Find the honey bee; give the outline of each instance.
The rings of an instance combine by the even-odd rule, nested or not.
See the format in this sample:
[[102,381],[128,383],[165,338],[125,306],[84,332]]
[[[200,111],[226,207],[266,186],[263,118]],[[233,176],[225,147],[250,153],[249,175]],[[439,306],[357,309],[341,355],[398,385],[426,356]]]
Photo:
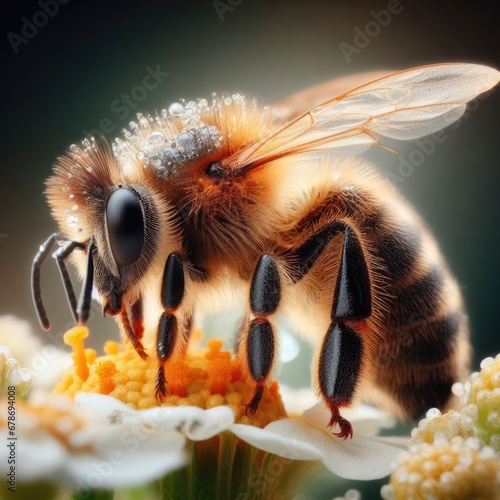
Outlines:
[[[464,112],[467,102],[497,84],[500,73],[492,68],[471,64],[437,64],[397,72],[325,100],[334,82],[267,109],[239,94],[172,104],[156,116],[142,115],[111,146],[103,139],[84,140],[61,157],[47,183],[47,197],[59,229],[41,246],[32,266],[32,287],[35,306],[43,329],[50,328],[40,291],[40,266],[53,248],[75,321],[79,324],[87,323],[93,290],[105,314],[113,315],[141,358],[154,352],[158,360],[156,395],[159,402],[168,391],[164,363],[185,355],[194,311],[211,311],[242,304],[247,308],[237,340],[236,356],[255,394],[245,405],[250,416],[258,409],[265,385],[270,383],[277,357],[276,324],[285,316],[317,347],[312,373],[316,389],[331,413],[330,427],[338,426],[335,436],[352,438],[352,426],[341,414],[341,409],[361,398],[386,406],[402,417],[419,417],[428,407],[446,407],[453,383],[466,375],[470,356],[468,323],[459,289],[428,227],[388,181],[365,161],[352,155],[387,138],[409,140],[430,134],[456,121]],[[84,282],[78,302],[64,261],[70,254]]]

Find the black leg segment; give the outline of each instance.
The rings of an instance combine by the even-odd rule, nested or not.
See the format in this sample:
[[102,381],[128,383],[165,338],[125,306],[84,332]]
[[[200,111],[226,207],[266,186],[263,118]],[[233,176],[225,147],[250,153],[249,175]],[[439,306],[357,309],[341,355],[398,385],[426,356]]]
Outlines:
[[343,233],[343,239],[340,262],[333,298],[331,314],[331,323],[325,337],[319,354],[318,377],[320,391],[331,412],[330,426],[339,425],[340,430],[336,435],[342,438],[352,437],[352,425],[340,415],[339,409],[350,404],[354,396],[361,371],[363,352],[363,341],[359,333],[365,320],[370,317],[372,309],[371,286],[370,274],[361,243],[353,227],[343,221],[336,221],[323,228],[301,245],[291,260],[296,263],[292,275],[295,282],[299,281],[310,269],[334,237]]
[[363,347],[361,338],[357,333],[342,322],[333,322],[330,327],[323,342],[319,363],[319,381],[321,390],[325,398],[329,400],[350,401],[354,393],[360,371]]
[[185,281],[182,261],[179,254],[171,253],[167,260],[164,272],[162,284],[161,295],[162,304],[165,310],[175,310],[180,304],[184,295]]
[[156,398],[161,401],[165,396],[167,392],[166,385],[167,381],[166,380],[163,366],[164,364],[172,354],[178,335],[178,331],[177,318],[172,314],[164,312],[161,317],[159,322],[157,336],[157,343],[156,347],[159,363],[156,386]]
[[271,325],[266,319],[261,320],[253,320],[250,326],[247,338],[248,361],[252,378],[258,382],[263,381],[268,375],[272,365],[274,354],[274,333]]
[[341,430],[334,435],[343,438],[352,437],[352,425],[340,415],[339,408],[348,405],[353,398],[360,373],[363,349],[363,341],[356,331],[350,328],[342,322],[332,322],[324,340],[320,353],[318,378],[321,392],[331,412],[330,426],[338,424]]
[[335,293],[335,303],[332,312],[332,320],[341,318],[358,320],[365,319],[371,315],[371,290],[368,269],[360,243],[352,228],[346,225],[344,233],[344,238],[341,261]]
[[179,340],[179,333],[178,320],[176,316],[176,312],[182,301],[185,289],[185,280],[183,263],[179,254],[175,253],[171,253],[167,260],[163,276],[161,292],[161,299],[164,312],[160,318],[158,327],[156,349],[159,365],[157,374],[156,391],[156,397],[159,402],[167,395],[167,382],[164,370],[164,364],[171,356]]
[[263,255],[260,259],[253,277],[251,285],[250,298],[251,308],[254,313],[260,315],[268,315],[274,312],[278,307],[281,295],[281,287],[278,267],[274,259],[269,255]]
[[251,322],[246,333],[242,335],[244,340],[242,347],[247,359],[248,374],[256,384],[253,399],[246,405],[246,414],[250,416],[256,412],[263,395],[264,385],[272,369],[275,352],[275,346],[274,331],[268,316],[272,314],[277,310],[281,297],[281,285],[278,265],[272,256],[265,254],[260,258],[253,276],[250,291],[250,309],[255,318]]

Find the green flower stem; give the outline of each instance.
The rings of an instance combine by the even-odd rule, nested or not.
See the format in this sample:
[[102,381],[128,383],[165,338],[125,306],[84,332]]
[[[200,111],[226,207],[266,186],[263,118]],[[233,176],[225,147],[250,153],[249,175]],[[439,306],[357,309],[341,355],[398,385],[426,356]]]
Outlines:
[[113,500],[114,496],[114,492],[107,490],[90,490],[76,493],[73,496],[73,500]]
[[286,459],[259,450],[241,441],[229,432],[225,432],[204,442],[191,442],[191,460],[188,466],[167,476],[157,483],[159,496],[163,499],[204,500],[248,500],[287,499],[291,498],[303,479],[317,466],[317,462],[308,462]]

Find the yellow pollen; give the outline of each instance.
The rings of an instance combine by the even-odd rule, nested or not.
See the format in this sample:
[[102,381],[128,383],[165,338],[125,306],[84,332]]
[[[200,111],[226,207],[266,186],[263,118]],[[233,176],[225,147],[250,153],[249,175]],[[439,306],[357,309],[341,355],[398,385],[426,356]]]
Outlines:
[[[186,356],[179,356],[164,364],[167,394],[161,403],[155,397],[156,383],[159,363],[153,352],[146,360],[141,359],[128,342],[124,344],[108,341],[104,347],[106,355],[90,360],[91,356],[84,357],[83,338],[79,338],[77,343],[70,330],[71,344],[75,353],[73,357],[75,365],[59,382],[54,391],[73,398],[78,392],[86,392],[106,394],[119,400],[136,409],[145,409],[158,406],[197,406],[203,409],[224,405],[231,407],[237,422],[262,427],[273,421],[287,416],[280,396],[278,382],[273,382],[265,387],[263,396],[256,414],[248,418],[245,414],[245,405],[252,399],[254,392],[254,384],[246,380],[241,368],[231,352],[222,350],[222,341],[218,339],[208,340],[206,350],[188,349]],[[87,369],[87,377],[81,377],[82,363]],[[201,332],[196,332],[196,337],[202,337]],[[75,355],[78,349],[83,354]]]
[[95,373],[99,378],[100,392],[103,394],[108,394],[115,388],[115,384],[112,380],[112,376],[116,374],[117,370],[115,365],[112,360],[106,359],[101,359],[96,361],[95,366]]
[[177,360],[173,361],[170,361],[165,364],[165,375],[168,382],[168,390],[173,394],[181,397],[185,397],[187,395],[186,388],[188,381],[188,373],[189,369],[185,362],[181,360]]
[[411,498],[455,499],[498,499],[498,488],[500,484],[500,464],[492,448],[477,449],[477,447],[469,447],[466,441],[460,437],[456,437],[450,442],[444,441],[437,445],[432,445],[424,443],[412,449],[400,462],[398,467],[392,474],[390,484],[385,486],[382,490],[382,498],[394,500],[406,500]]
[[84,381],[88,379],[89,372],[87,364],[87,359],[85,354],[84,339],[88,337],[89,333],[88,328],[83,326],[75,326],[65,333],[64,338],[64,342],[68,345],[72,347],[73,351],[72,358],[73,358],[78,376]]
[[118,354],[120,347],[119,343],[115,341],[106,341],[104,345],[104,352],[109,355],[111,355]]

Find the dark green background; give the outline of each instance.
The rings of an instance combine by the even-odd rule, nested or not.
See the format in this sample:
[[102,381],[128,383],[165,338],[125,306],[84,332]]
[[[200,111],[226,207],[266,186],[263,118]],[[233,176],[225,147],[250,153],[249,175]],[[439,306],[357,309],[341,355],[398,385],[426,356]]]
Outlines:
[[[29,280],[30,262],[39,245],[55,228],[42,193],[53,162],[69,144],[81,140],[83,129],[98,128],[100,119],[109,118],[115,130],[113,137],[134,115],[122,121],[110,104],[141,83],[147,66],[158,66],[170,75],[138,105],[138,110],[158,110],[179,98],[208,97],[212,91],[244,91],[267,103],[333,77],[374,69],[399,69],[436,62],[453,61],[478,62],[500,67],[497,8],[493,0],[461,3],[401,0],[402,12],[393,16],[391,22],[347,63],[338,44],[342,42],[353,43],[355,26],[362,28],[372,19],[370,10],[387,9],[387,1],[361,2],[277,2],[243,0],[220,20],[212,1],[116,2],[101,3],[71,0],[25,45],[15,55],[6,33],[20,34],[24,16],[31,20],[40,7],[36,2],[18,2],[3,8],[3,47],[6,52],[3,68],[1,169],[0,215],[0,244],[0,314],[13,313],[36,324],[30,297]],[[498,262],[500,201],[500,171],[498,162],[500,94],[499,90],[484,101],[458,129],[446,131],[448,137],[400,187],[429,223],[463,288],[472,324],[476,366],[481,358],[500,352],[498,325],[500,266]],[[63,332],[72,320],[66,307],[55,264],[51,262],[44,269],[44,289],[55,332]],[[370,156],[386,171],[396,172],[398,157],[379,150]],[[99,305],[93,307],[92,331],[98,346],[103,342],[97,337],[112,325],[112,321],[99,319]],[[329,491],[327,486],[316,486],[324,491],[315,498],[330,498],[344,489]],[[398,152],[407,157],[416,145],[398,144]],[[307,371],[307,361],[299,360],[293,367]]]

